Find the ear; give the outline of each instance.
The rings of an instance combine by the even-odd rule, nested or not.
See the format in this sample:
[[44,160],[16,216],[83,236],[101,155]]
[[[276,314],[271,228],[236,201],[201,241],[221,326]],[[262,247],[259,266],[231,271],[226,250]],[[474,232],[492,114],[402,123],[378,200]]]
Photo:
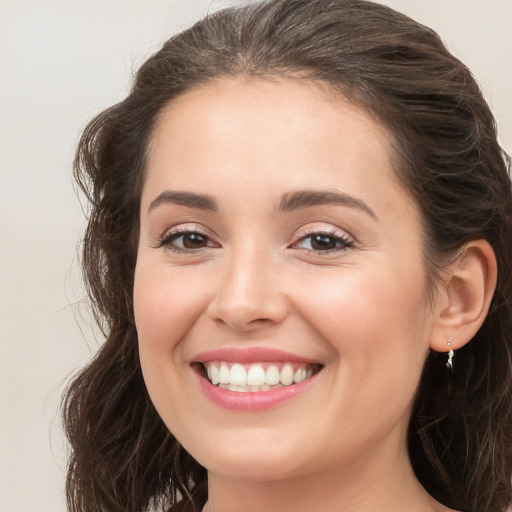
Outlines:
[[455,262],[450,266],[448,279],[439,289],[438,299],[435,309],[435,323],[430,342],[431,349],[441,352],[446,352],[451,349],[455,350],[462,347],[471,340],[483,323],[487,315],[496,286],[497,272],[496,258],[493,249],[486,240],[479,239],[467,243]]

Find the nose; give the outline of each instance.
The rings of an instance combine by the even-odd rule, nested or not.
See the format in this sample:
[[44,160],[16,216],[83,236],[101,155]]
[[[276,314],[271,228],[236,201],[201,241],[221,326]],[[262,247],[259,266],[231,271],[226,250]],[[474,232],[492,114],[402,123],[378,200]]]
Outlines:
[[240,332],[248,332],[266,328],[280,323],[285,319],[288,313],[287,301],[281,289],[281,277],[275,264],[273,264],[270,257],[262,251],[247,250],[238,252],[224,262],[217,281],[216,289],[208,308],[208,313],[211,319],[215,322],[229,327]]

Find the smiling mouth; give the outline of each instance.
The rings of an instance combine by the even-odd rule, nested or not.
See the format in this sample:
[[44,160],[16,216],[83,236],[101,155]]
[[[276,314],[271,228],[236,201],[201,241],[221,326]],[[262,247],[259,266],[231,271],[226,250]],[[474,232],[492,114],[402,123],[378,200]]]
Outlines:
[[317,364],[299,363],[263,363],[245,364],[221,361],[209,361],[202,363],[203,376],[214,386],[231,391],[246,393],[268,391],[294,385],[309,379],[321,370],[322,366]]

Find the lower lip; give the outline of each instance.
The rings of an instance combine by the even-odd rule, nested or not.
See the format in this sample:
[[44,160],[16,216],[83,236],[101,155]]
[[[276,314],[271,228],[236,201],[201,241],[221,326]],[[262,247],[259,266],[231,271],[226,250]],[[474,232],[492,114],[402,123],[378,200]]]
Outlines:
[[199,374],[198,375],[200,387],[208,399],[216,405],[225,409],[236,411],[243,411],[248,412],[259,411],[273,408],[290,401],[306,391],[309,386],[315,381],[318,373],[310,378],[297,384],[290,385],[280,388],[257,392],[239,392],[223,389],[210,383],[206,378]]

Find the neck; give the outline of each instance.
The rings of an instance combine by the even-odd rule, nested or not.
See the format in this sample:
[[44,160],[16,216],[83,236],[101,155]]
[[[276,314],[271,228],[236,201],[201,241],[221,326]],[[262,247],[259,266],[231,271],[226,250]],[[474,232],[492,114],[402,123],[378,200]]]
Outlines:
[[435,502],[425,491],[417,480],[410,465],[405,447],[400,452],[398,457],[390,458],[388,452],[377,454],[374,445],[368,453],[348,461],[342,466],[331,467],[322,471],[306,472],[293,476],[268,480],[248,480],[234,476],[209,473],[210,512],[285,512],[309,512],[313,510],[321,510],[325,512],[366,512],[370,510],[378,510],[382,512],[438,512],[450,510]]

